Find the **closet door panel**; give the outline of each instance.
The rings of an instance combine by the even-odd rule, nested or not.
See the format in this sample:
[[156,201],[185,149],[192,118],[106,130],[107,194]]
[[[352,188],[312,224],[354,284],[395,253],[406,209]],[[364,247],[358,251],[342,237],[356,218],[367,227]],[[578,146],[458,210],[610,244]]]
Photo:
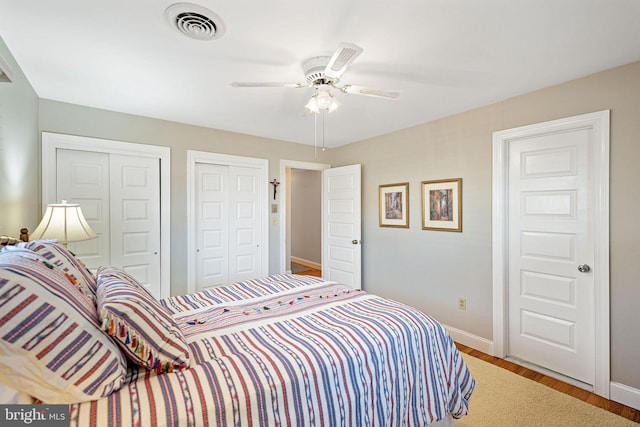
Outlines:
[[159,298],[160,270],[160,236],[157,231],[160,227],[160,186],[160,171],[159,160],[154,158],[110,154],[111,229],[111,242],[112,264],[118,266],[131,274],[157,298]]
[[63,200],[79,204],[88,223],[99,237],[95,239],[81,242],[70,243],[68,248],[84,261],[93,272],[101,265],[110,265],[111,261],[110,237],[110,218],[109,207],[110,203],[109,184],[109,154],[103,153],[62,149],[57,149],[56,154],[56,168],[58,172],[56,178],[56,202],[59,203]]
[[228,167],[221,165],[198,163],[195,170],[196,179],[196,287],[198,291],[208,288],[227,284],[229,279],[228,235]]
[[229,195],[229,238],[230,282],[234,282],[258,277],[262,274],[261,255],[261,245],[262,225],[258,214],[259,210],[259,204],[262,199],[264,188],[259,183],[259,170],[254,168],[230,166],[229,171],[230,190]]

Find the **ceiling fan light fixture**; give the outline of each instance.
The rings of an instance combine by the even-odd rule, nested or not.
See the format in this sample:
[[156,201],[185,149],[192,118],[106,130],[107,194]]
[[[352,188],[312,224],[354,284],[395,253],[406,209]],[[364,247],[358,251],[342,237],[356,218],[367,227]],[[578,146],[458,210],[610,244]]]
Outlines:
[[331,94],[328,85],[321,85],[323,86],[317,87],[314,94],[305,106],[306,109],[311,112],[318,113],[322,110],[326,110],[330,113],[336,110],[340,105],[339,101]]
[[316,114],[320,112],[320,111],[316,102],[316,100],[315,96],[316,95],[312,96],[305,106],[305,109],[309,111],[310,112],[316,113]]
[[339,101],[334,97],[332,95],[332,99],[331,103],[327,109],[329,113],[331,113],[336,110],[341,105]]
[[321,90],[315,95],[316,99],[316,102],[319,109],[323,109],[327,110],[331,106],[333,98],[333,97],[328,90]]

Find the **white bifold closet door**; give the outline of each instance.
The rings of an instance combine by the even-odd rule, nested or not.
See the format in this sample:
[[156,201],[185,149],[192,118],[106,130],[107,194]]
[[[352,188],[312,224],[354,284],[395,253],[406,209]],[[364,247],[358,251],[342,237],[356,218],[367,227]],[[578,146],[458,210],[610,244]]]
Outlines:
[[259,277],[263,270],[262,261],[261,238],[263,225],[259,217],[259,204],[263,197],[263,186],[259,185],[260,170],[254,168],[204,163],[195,163],[196,247],[196,291],[208,288]]
[[98,239],[74,243],[68,246],[93,270],[105,264],[121,268],[131,274],[155,296],[160,298],[160,167],[158,158],[64,149],[58,149],[56,153],[56,165],[57,171],[56,196],[58,201],[65,200],[80,205],[89,224],[98,235]]

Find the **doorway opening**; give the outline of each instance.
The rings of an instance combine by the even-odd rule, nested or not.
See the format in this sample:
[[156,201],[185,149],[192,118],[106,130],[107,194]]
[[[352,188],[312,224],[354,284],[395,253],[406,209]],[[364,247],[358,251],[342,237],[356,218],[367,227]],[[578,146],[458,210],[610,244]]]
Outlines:
[[[280,209],[280,271],[286,273],[303,272],[298,269],[303,269],[312,271],[322,271],[322,255],[321,218],[322,170],[330,168],[330,165],[325,164],[287,160],[280,160],[280,176],[283,190]],[[306,270],[303,274],[307,274]]]
[[288,195],[290,214],[288,218],[289,237],[287,241],[290,246],[290,267],[292,274],[301,273],[305,274],[312,271],[322,270],[322,246],[321,239],[322,235],[321,212],[322,172],[317,170],[310,170],[293,168],[288,170],[290,174],[290,190]]

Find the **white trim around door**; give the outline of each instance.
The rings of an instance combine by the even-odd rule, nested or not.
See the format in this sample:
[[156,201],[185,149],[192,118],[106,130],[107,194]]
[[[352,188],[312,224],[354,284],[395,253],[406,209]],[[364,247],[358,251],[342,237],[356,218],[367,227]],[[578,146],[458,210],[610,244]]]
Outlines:
[[493,222],[492,226],[493,274],[493,356],[504,357],[508,354],[508,271],[509,225],[508,198],[509,148],[510,142],[534,135],[546,135],[571,129],[589,129],[592,134],[592,170],[595,190],[593,196],[596,200],[593,204],[594,214],[595,264],[593,269],[595,284],[595,369],[593,392],[606,398],[610,396],[610,380],[609,255],[609,111],[607,110],[496,132],[493,136]]
[[[196,288],[196,252],[197,248],[195,235],[196,231],[196,187],[195,182],[196,164],[200,163],[244,167],[259,169],[260,179],[266,188],[268,184],[269,161],[265,159],[188,150],[187,155],[187,246],[188,250],[187,263],[187,293],[194,293]],[[262,205],[258,215],[263,225],[261,238],[261,264],[263,271],[261,276],[268,276],[269,266],[269,221],[268,206],[269,200],[268,196],[270,192],[266,189],[264,193]]]
[[103,153],[154,158],[160,160],[160,207],[161,211],[160,232],[160,272],[161,276],[160,291],[161,298],[170,297],[170,265],[171,255],[170,232],[170,213],[171,199],[170,184],[171,180],[170,163],[171,149],[167,147],[80,136],[46,132],[42,132],[42,206],[60,201],[55,201],[56,193],[56,150],[61,149],[76,150]]

